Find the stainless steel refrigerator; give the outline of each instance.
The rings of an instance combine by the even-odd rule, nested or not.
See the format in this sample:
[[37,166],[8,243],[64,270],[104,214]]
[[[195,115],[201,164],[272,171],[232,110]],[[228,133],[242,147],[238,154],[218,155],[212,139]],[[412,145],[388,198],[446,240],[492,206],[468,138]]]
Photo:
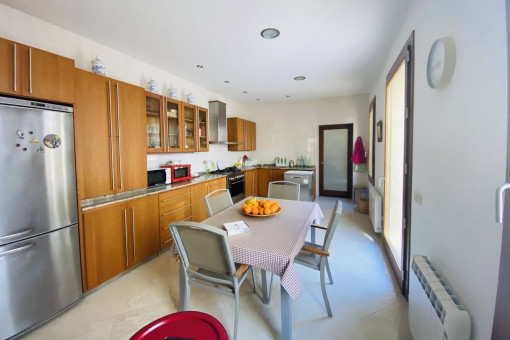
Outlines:
[[74,146],[73,107],[12,98],[0,97],[0,285],[0,339],[15,337],[50,318],[74,303],[82,297],[79,245]]

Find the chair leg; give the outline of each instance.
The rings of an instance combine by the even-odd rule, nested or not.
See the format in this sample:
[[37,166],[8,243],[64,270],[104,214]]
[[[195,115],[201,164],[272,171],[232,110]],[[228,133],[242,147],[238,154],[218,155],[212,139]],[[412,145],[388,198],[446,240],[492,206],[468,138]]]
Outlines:
[[329,264],[329,262],[326,258],[326,267],[329,279],[329,283],[332,284],[333,284],[333,281],[331,272]]
[[332,313],[328,299],[327,294],[325,283],[325,276],[324,269],[326,262],[324,256],[321,260],[320,267],[320,276],[321,288],[323,296],[323,297],[326,307],[327,312],[329,317],[332,317]]
[[273,279],[274,277],[274,273],[271,273],[271,278],[269,288],[270,286],[269,290],[268,299],[268,303],[270,302],[272,290]]
[[250,266],[252,277],[253,287],[255,295],[256,293],[256,282],[255,277],[254,270],[253,266]]
[[236,340],[237,338],[238,323],[239,305],[239,295],[238,288],[236,288],[234,293],[235,301],[235,316],[234,331],[233,340]]

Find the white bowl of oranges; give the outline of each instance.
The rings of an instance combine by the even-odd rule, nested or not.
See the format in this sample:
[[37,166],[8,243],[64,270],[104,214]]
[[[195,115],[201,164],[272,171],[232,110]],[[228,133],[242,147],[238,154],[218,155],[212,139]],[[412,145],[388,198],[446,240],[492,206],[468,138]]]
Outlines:
[[278,214],[281,210],[279,203],[270,199],[266,200],[253,197],[246,200],[241,209],[242,213],[249,216],[260,217],[265,217],[272,216]]

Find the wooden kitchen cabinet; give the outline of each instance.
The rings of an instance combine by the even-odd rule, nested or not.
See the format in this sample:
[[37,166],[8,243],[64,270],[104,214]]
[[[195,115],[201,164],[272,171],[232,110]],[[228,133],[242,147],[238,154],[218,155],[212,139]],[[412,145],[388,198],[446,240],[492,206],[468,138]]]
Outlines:
[[221,189],[226,189],[226,177],[222,177],[217,179],[211,180],[207,182],[208,186],[208,194],[216,190]]
[[160,248],[161,250],[171,245],[173,240],[170,232],[167,227],[171,222],[182,221],[192,221],[192,212],[191,189],[189,186],[181,188],[168,191],[159,195],[159,202]]
[[18,43],[0,38],[0,92],[11,95],[19,95],[38,99],[70,103],[74,103],[74,60]]
[[198,133],[197,133],[199,141],[198,144],[198,152],[205,152],[209,151],[209,120],[208,109],[197,106],[198,120]]
[[259,182],[258,178],[259,178],[258,174],[259,170],[258,169],[255,169],[251,170],[245,171],[245,196],[248,197],[253,196],[257,196],[258,194],[258,190]]
[[147,91],[145,95],[146,99],[146,104],[147,136],[147,153],[159,153],[164,152],[165,143],[164,140],[164,123],[165,119],[163,114],[164,110],[164,97]]
[[156,253],[159,248],[158,221],[158,207],[157,196],[154,195],[89,210],[83,213],[83,219],[86,284],[86,290],[89,290],[117,275],[132,266],[146,259]]
[[146,134],[145,94],[142,88],[81,70],[75,69],[76,84],[75,125],[75,141],[77,169],[77,178],[79,199],[91,198],[131,190],[147,187]]
[[183,152],[191,152],[198,151],[198,146],[197,139],[198,133],[197,113],[196,106],[194,105],[182,102],[183,120]]
[[269,183],[275,181],[280,181],[284,180],[284,173],[289,170],[285,169],[258,169],[259,174],[258,183],[258,196],[267,196]]
[[201,222],[208,218],[207,208],[204,201],[204,197],[208,194],[208,182],[201,182],[203,183],[198,183],[191,186],[192,213],[192,222]]
[[235,117],[236,118],[227,118],[227,125],[228,141],[233,142],[242,143],[235,145],[228,145],[228,151],[251,151],[256,150],[256,123],[250,121]]

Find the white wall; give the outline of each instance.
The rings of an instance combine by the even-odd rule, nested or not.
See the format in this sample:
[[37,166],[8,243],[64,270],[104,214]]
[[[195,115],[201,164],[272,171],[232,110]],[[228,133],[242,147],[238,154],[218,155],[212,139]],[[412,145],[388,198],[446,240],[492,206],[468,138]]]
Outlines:
[[[292,102],[262,105],[248,108],[248,116],[257,123],[257,150],[253,152],[253,157],[262,163],[272,163],[276,156],[295,160],[299,156],[311,156],[313,164],[318,164],[318,149],[319,125],[340,124],[353,123],[353,145],[358,136],[362,137],[365,149],[367,151],[368,131],[368,98],[366,94],[353,96],[321,99],[310,101],[296,101]],[[368,184],[367,173],[354,173],[353,184]]]
[[[422,195],[422,204],[412,201],[411,254],[427,255],[445,277],[466,307],[473,320],[473,339],[484,340],[490,338],[496,294],[502,227],[494,222],[494,197],[496,187],[505,181],[507,125],[507,61],[505,6],[504,0],[454,0],[448,1],[436,0],[414,1],[392,46],[385,66],[369,96],[377,95],[377,120],[384,119],[385,78],[398,54],[411,32],[415,30],[416,57],[415,62],[413,173],[413,191]],[[425,71],[429,50],[434,40],[445,36],[451,36],[455,40],[457,51],[457,63],[452,81],[446,89],[436,90],[428,88]],[[376,179],[384,176],[384,143],[376,143]]]

